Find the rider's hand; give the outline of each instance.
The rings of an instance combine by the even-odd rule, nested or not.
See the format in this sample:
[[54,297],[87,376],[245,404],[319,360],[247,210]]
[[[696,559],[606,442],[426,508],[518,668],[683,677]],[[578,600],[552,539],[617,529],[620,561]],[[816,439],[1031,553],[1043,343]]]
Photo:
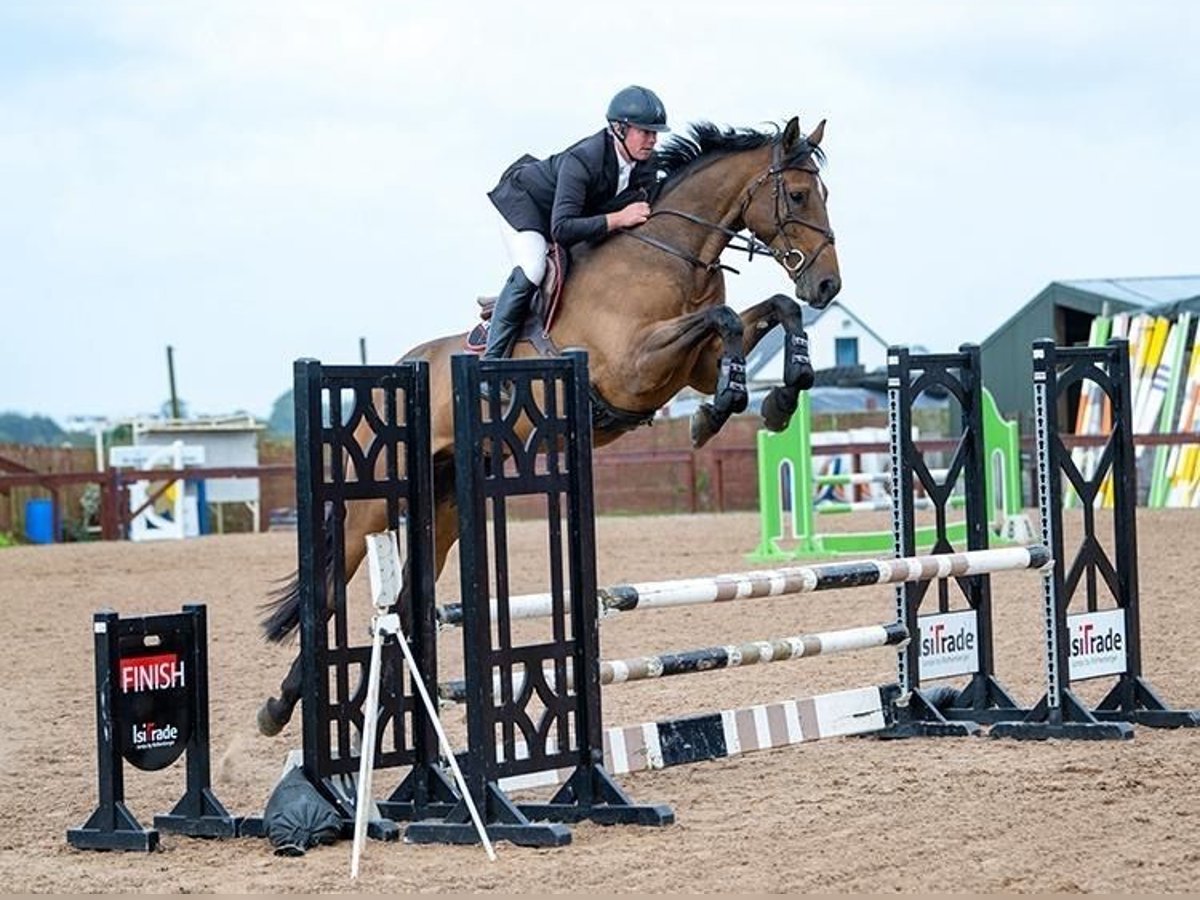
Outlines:
[[614,213],[609,213],[609,230],[634,227],[647,221],[650,215],[650,205],[643,201],[637,201]]

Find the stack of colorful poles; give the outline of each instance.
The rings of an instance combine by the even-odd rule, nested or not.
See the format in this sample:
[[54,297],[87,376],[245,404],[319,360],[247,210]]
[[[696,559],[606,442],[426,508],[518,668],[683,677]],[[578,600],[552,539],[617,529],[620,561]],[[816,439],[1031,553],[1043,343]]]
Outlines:
[[[1200,444],[1188,444],[1161,448],[1156,464],[1150,499],[1150,506],[1187,507],[1200,506]],[[1178,413],[1169,430],[1176,433],[1200,433],[1200,328],[1197,328],[1191,344],[1190,360],[1181,391],[1182,399]],[[1163,462],[1160,473],[1158,463]]]
[[[1184,311],[1174,321],[1164,316],[1122,313],[1111,317],[1095,317],[1089,336],[1089,346],[1103,345],[1111,338],[1123,337],[1129,340],[1134,434],[1200,432],[1200,331],[1193,335],[1196,316]],[[1154,446],[1147,506],[1200,506],[1200,445]],[[1112,430],[1111,411],[1103,391],[1093,381],[1083,381],[1075,428],[1076,434],[1107,434]],[[1071,458],[1084,476],[1089,477],[1102,456],[1101,447],[1075,447]],[[1112,483],[1108,478],[1096,502],[1106,507],[1112,507]],[[1064,495],[1064,505],[1076,505],[1080,500],[1069,488]],[[1140,444],[1135,452],[1140,463],[1147,449]]]

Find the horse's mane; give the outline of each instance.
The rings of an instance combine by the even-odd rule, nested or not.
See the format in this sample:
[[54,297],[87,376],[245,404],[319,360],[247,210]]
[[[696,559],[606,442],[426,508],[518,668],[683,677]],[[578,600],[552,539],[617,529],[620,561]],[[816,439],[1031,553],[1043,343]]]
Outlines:
[[[721,155],[756,149],[782,140],[782,128],[776,124],[770,132],[742,127],[721,127],[705,120],[687,125],[685,132],[676,132],[654,152],[653,164],[660,173],[660,190],[668,188],[696,165]],[[794,152],[783,164],[796,164],[811,156],[819,165],[826,160],[820,147],[811,146],[805,141],[799,141]]]

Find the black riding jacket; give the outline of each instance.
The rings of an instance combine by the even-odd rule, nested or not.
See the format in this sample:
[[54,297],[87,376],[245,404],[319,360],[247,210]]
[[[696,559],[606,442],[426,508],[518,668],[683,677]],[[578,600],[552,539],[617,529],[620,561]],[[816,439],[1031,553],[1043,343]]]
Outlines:
[[509,224],[518,231],[537,231],[548,239],[568,247],[580,241],[598,241],[608,234],[604,215],[638,199],[647,199],[646,186],[653,184],[653,166],[648,162],[635,162],[627,189],[617,196],[618,166],[617,155],[610,132],[605,128],[543,161],[526,154],[509,166],[488,196]]

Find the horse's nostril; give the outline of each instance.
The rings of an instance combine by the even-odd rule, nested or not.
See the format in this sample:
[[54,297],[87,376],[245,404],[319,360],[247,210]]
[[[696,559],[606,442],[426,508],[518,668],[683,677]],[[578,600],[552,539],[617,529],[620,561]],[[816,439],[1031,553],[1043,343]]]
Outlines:
[[818,291],[821,298],[826,301],[831,300],[840,292],[840,278],[832,277],[821,280],[818,286]]

